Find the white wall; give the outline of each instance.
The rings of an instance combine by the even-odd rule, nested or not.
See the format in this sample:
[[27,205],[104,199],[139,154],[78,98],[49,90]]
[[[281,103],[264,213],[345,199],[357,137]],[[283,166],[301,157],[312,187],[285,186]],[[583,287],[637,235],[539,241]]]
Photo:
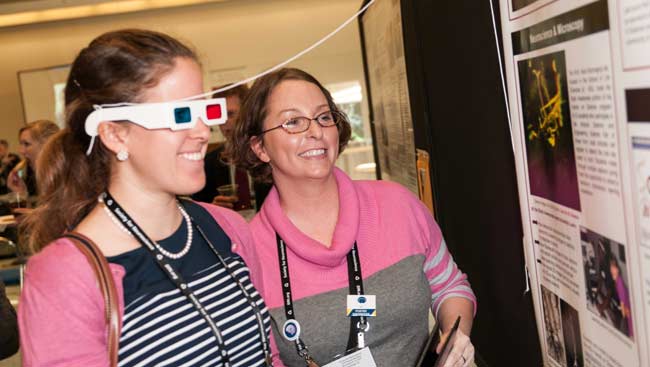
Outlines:
[[[225,2],[118,15],[89,18],[0,29],[0,108],[2,115],[0,126],[0,137],[10,140],[13,150],[17,149],[17,130],[24,122],[18,83],[17,71],[40,68],[71,63],[78,51],[97,35],[110,30],[128,27],[148,28],[168,33],[193,45],[201,57],[206,77],[206,88],[213,86],[212,70],[234,69],[248,76],[282,61],[302,50],[332,30],[360,8],[361,0],[235,0]],[[343,31],[319,48],[290,65],[303,68],[314,75],[325,84],[354,80],[363,80],[363,71],[357,23],[353,22]]]

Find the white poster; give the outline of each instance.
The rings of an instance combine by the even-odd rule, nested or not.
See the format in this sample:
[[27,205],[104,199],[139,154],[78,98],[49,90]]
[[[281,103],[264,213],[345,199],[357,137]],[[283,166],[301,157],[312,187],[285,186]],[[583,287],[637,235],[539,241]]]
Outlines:
[[528,268],[530,274],[541,345],[546,366],[650,366],[648,339],[650,308],[650,1],[588,1],[510,0],[500,4],[507,82]]

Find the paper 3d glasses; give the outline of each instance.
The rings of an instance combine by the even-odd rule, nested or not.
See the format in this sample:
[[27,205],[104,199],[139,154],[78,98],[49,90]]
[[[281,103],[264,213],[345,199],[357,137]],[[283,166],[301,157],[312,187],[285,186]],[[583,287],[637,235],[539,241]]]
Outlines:
[[148,129],[163,129],[180,130],[193,128],[199,118],[208,126],[224,124],[227,120],[226,98],[201,99],[200,100],[137,104],[112,107],[98,107],[86,117],[85,130],[89,136],[94,137],[98,135],[98,125],[104,121],[129,121]]

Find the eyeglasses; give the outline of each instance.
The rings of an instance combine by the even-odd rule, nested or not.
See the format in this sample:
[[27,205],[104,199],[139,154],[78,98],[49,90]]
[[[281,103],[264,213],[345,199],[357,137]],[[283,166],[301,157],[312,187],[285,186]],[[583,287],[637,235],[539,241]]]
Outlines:
[[269,129],[263,131],[257,136],[261,136],[266,133],[276,129],[281,128],[286,132],[290,134],[295,134],[304,132],[308,130],[312,120],[322,127],[329,127],[334,126],[344,119],[343,115],[334,111],[328,111],[320,114],[313,118],[303,117],[295,117],[288,120],[281,124]]
[[109,107],[95,106],[96,110],[89,114],[85,122],[85,131],[89,136],[94,137],[98,135],[98,125],[104,121],[129,121],[148,129],[161,129],[165,128],[175,130],[191,129],[196,125],[197,119],[201,118],[205,124],[211,126],[225,123],[227,119],[226,98],[215,98],[214,99],[155,103],[147,103]]

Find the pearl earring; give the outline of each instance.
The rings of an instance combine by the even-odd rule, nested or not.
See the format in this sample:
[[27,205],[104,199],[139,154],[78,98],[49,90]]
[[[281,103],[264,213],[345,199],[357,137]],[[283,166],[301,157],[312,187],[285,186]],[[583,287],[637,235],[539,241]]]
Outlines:
[[129,157],[129,153],[125,149],[121,149],[117,152],[116,157],[118,161],[126,161]]

